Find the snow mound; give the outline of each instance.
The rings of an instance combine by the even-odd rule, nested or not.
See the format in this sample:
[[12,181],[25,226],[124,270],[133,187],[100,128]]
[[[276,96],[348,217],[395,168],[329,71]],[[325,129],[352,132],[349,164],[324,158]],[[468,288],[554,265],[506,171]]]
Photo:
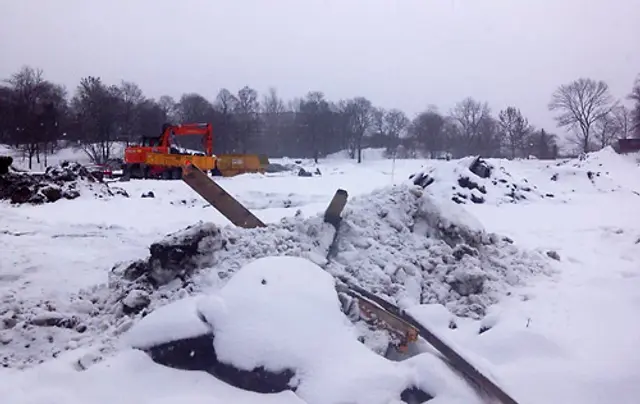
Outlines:
[[[294,371],[288,387],[305,402],[321,404],[349,402],[367,404],[400,402],[404,392],[413,389],[418,389],[445,402],[475,403],[479,401],[467,385],[431,353],[420,354],[405,362],[393,362],[373,353],[359,342],[353,326],[342,312],[335,288],[335,279],[328,273],[308,260],[294,257],[265,257],[245,265],[215,295],[198,299],[197,310],[213,331],[213,347],[218,361],[247,372],[261,367],[271,372]],[[175,341],[176,318],[152,317],[153,313],[140,321],[129,333],[129,339],[135,341],[134,346],[146,348],[158,343],[159,338],[166,337],[164,342]],[[184,314],[182,318],[196,318],[193,312]],[[160,331],[159,325],[165,325],[166,333]],[[144,342],[145,334],[150,340]]]
[[612,147],[608,146],[600,151],[584,154],[578,158],[559,162],[552,167],[552,174],[550,179],[569,188],[574,192],[578,189],[582,191],[589,191],[599,193],[613,192],[627,189],[634,190],[637,186],[637,172],[639,165],[639,154],[619,155]]
[[486,161],[475,157],[469,157],[446,162],[438,161],[436,165],[428,166],[423,170],[413,174],[409,178],[413,184],[426,188],[434,195],[450,199],[458,204],[474,203],[479,204],[487,202],[494,204],[511,203],[529,200],[538,200],[555,195],[543,192],[525,178],[514,175],[508,171],[503,161],[499,160]]
[[[12,326],[4,331],[10,348],[0,353],[0,360],[8,366],[22,366],[35,363],[72,347],[101,341],[107,344],[130,326],[134,320],[156,308],[186,296],[218,290],[244,265],[258,258],[276,255],[308,258],[335,277],[351,282],[403,307],[433,303],[442,304],[455,315],[476,318],[483,318],[486,308],[510,291],[512,286],[524,284],[529,277],[540,274],[551,274],[548,256],[518,248],[510,239],[489,233],[462,207],[450,201],[435,199],[416,186],[403,185],[376,191],[369,195],[353,198],[346,207],[338,236],[334,243],[335,229],[319,215],[305,219],[299,216],[284,219],[279,223],[256,229],[222,228],[210,223],[200,223],[173,234],[151,245],[149,258],[118,264],[112,269],[108,284],[81,291],[68,303],[59,302],[53,308],[46,302],[22,301],[19,294],[7,296],[0,307],[0,318],[7,318]],[[63,314],[59,326],[40,327],[32,321],[43,309]],[[386,343],[362,327],[363,339],[373,349],[386,349]]]
[[14,204],[38,204],[54,202],[63,199],[69,200],[78,198],[83,194],[92,194],[97,198],[109,198],[117,195],[128,196],[125,191],[116,187],[110,187],[94,174],[81,164],[64,161],[60,165],[47,167],[45,173],[17,172],[10,172],[6,174],[0,175],[0,200],[8,200]]
[[614,167],[634,165],[637,167],[638,153],[632,153],[625,155],[621,155],[614,150],[612,146],[607,146],[601,150],[581,155],[578,159],[572,160],[572,165],[579,167],[595,169],[605,167],[610,168]]

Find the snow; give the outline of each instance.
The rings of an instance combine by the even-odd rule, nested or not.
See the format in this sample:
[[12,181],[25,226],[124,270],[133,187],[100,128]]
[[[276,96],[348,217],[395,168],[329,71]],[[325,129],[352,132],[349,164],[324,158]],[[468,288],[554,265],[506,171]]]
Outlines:
[[[361,155],[363,161],[368,160],[372,161],[385,159],[385,148],[367,148],[362,150]],[[325,158],[328,160],[343,160],[349,158],[349,150],[343,150],[338,152],[330,154]]]
[[71,355],[23,372],[0,371],[0,393],[4,403],[19,404],[110,404],[116,402],[124,404],[153,403],[158,404],[184,403],[195,404],[237,403],[246,404],[300,404],[304,402],[290,392],[266,395],[244,391],[228,385],[202,372],[185,372],[155,365],[143,352],[127,349],[110,358],[108,362],[97,363],[84,371],[79,371],[75,365],[79,353]]
[[[606,149],[580,160],[490,160],[497,177],[533,190],[521,192],[527,199],[506,197],[507,186],[473,178],[486,187],[485,203],[449,204],[456,180],[466,170],[462,161],[390,160],[364,159],[361,165],[338,158],[319,162],[322,176],[302,177],[290,172],[219,179],[222,186],[249,206],[276,233],[269,241],[259,231],[243,232],[223,228],[224,235],[238,242],[218,257],[224,273],[233,274],[256,256],[283,254],[314,257],[317,263],[353,277],[370,290],[398,301],[403,306],[423,311],[424,321],[463,350],[464,355],[487,371],[521,403],[573,402],[634,404],[640,394],[640,358],[636,344],[640,339],[640,321],[637,314],[640,303],[640,227],[637,155],[620,156]],[[228,222],[194,195],[185,184],[175,181],[142,180],[116,184],[125,188],[132,197],[107,200],[87,198],[35,206],[0,204],[0,352],[32,356],[29,370],[0,369],[0,392],[5,402],[22,403],[152,402],[246,402],[271,400],[275,403],[302,402],[295,394],[259,395],[237,390],[205,374],[178,371],[153,364],[143,353],[111,345],[135,320],[115,316],[104,295],[110,269],[119,262],[145,257],[149,244],[174,231],[203,220],[225,226]],[[421,238],[423,245],[403,230],[418,211],[426,217],[418,221],[425,233],[439,227],[429,220],[431,209],[485,239],[493,232],[515,240],[511,248],[497,248],[486,256],[491,265],[520,262],[520,268],[492,278],[493,290],[485,319],[460,318],[465,301],[451,300],[438,288],[427,288],[433,295],[427,307],[418,304],[419,284],[411,273],[418,255],[437,246]],[[346,189],[350,195],[339,253],[331,265],[323,262],[329,232],[311,220],[327,206],[336,188]],[[85,333],[54,327],[21,328],[15,321],[40,317],[54,305],[64,318],[86,321]],[[392,193],[387,187],[405,182],[410,174],[430,170],[438,176],[419,198],[399,185]],[[200,292],[223,291],[235,276],[217,280],[204,270]],[[186,296],[168,289],[154,292],[153,308]],[[80,373],[72,365],[84,354],[103,359]],[[561,259],[544,261],[554,272],[528,266],[550,251],[556,251]],[[157,197],[144,199],[139,196],[150,189]],[[449,316],[455,320],[456,328],[447,326]],[[378,378],[367,370],[361,377]],[[312,244],[316,237],[322,237],[319,247]],[[344,374],[336,365],[335,376]],[[278,222],[287,215],[285,226]],[[317,166],[304,160],[303,166]],[[300,320],[301,327],[312,321]]]
[[[265,257],[247,264],[214,296],[197,301],[198,308],[215,333],[214,346],[219,360],[244,370],[250,370],[260,367],[276,372],[294,368],[296,375],[296,394],[308,403],[336,403],[343,402],[368,404],[387,403],[398,399],[403,389],[417,385],[446,402],[478,403],[468,386],[428,352],[405,362],[392,362],[372,352],[357,340],[352,324],[340,310],[340,303],[334,287],[335,280],[330,274],[306,259],[294,257]],[[162,335],[147,324],[157,325],[159,318],[151,318],[153,312],[130,331],[136,335],[144,334],[137,328],[144,327],[150,338],[155,339]],[[166,341],[172,340],[175,336],[171,329],[167,329]],[[177,326],[173,318],[161,323]],[[167,306],[184,305],[180,301]]]

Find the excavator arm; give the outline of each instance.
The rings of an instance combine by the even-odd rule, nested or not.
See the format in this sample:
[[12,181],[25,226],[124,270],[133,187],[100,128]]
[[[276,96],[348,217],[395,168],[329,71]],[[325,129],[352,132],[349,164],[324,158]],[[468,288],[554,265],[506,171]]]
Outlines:
[[171,135],[178,136],[195,135],[199,135],[203,136],[203,144],[205,153],[208,157],[213,155],[213,137],[211,124],[207,123],[188,123],[190,124],[172,125],[164,125],[161,141],[161,145],[164,147],[170,147],[170,143]]

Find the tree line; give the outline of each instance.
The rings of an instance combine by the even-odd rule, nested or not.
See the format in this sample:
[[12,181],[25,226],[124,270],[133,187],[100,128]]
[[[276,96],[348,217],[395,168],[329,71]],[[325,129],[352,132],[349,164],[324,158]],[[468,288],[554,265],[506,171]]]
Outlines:
[[[312,91],[299,98],[284,101],[273,87],[262,95],[247,85],[235,92],[222,88],[213,101],[197,93],[185,93],[178,100],[166,95],[156,99],[146,97],[139,86],[129,80],[107,85],[100,77],[83,77],[73,92],[44,78],[43,70],[25,66],[0,84],[0,142],[21,149],[29,161],[45,159],[62,144],[71,144],[85,151],[92,160],[99,163],[122,157],[114,154],[116,142],[135,143],[143,136],[159,135],[163,123],[185,123],[208,122],[214,126],[214,148],[216,153],[263,153],[273,157],[285,156],[317,159],[340,150],[348,150],[351,158],[362,160],[362,149],[368,147],[385,148],[388,156],[398,157],[456,158],[471,155],[514,158],[534,156],[543,159],[557,158],[559,151],[557,135],[533,126],[517,107],[509,106],[494,115],[488,103],[467,96],[445,114],[432,105],[412,118],[399,109],[383,109],[362,96],[336,101],[328,100],[321,91]],[[607,146],[619,137],[640,136],[640,77],[628,98],[635,104],[630,110],[613,98],[605,82],[582,78],[561,86],[552,95],[549,110],[555,113],[558,127],[567,130],[581,151],[590,151]]]

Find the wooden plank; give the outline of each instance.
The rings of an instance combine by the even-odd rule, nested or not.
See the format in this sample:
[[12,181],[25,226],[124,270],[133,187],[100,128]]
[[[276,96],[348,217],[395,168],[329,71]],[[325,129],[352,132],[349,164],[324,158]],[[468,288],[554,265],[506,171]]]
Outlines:
[[472,364],[425,326],[404,310],[356,285],[350,284],[346,285],[354,295],[360,295],[379,306],[383,310],[398,318],[418,332],[418,335],[428,342],[431,345],[445,358],[449,366],[460,374],[491,402],[495,402],[503,404],[518,404],[517,401],[499,386],[483,374]]
[[324,221],[333,225],[337,230],[341,221],[341,215],[343,210],[346,205],[348,197],[347,191],[339,188],[336,192],[324,214]]
[[182,179],[186,183],[203,198],[235,225],[239,227],[246,228],[266,227],[264,223],[253,214],[205,173],[196,166],[191,164],[183,166],[183,174]]
[[401,341],[397,348],[401,351],[405,351],[408,347],[408,344],[417,341],[418,337],[418,330],[405,321],[380,307],[362,296],[354,296],[357,300],[362,319],[374,325],[385,329],[395,335]]
[[327,252],[326,258],[330,261],[337,254],[338,248],[338,238],[340,226],[342,220],[341,215],[344,208],[347,202],[348,196],[348,192],[342,189],[338,189],[335,194],[325,212],[323,221],[330,224],[336,229],[331,243]]

